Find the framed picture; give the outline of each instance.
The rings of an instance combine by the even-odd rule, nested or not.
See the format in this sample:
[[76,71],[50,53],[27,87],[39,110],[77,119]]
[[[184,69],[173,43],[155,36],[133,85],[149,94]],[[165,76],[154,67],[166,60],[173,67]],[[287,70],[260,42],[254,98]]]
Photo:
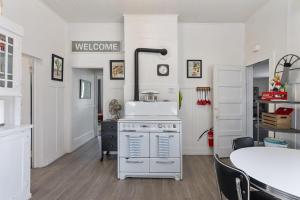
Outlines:
[[52,54],[52,62],[51,79],[54,80],[59,81],[63,81],[63,72],[64,58],[61,57],[54,54]]
[[80,79],[80,89],[79,98],[82,99],[91,99],[91,82],[89,81]]
[[124,60],[110,60],[110,79],[113,80],[124,80],[125,78],[125,64]]
[[187,60],[187,78],[202,78],[202,60]]

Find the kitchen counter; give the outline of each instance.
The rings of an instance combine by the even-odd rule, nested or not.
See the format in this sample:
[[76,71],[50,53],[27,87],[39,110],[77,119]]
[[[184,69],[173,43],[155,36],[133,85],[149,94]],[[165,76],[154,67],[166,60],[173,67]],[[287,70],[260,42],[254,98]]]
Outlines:
[[0,137],[4,137],[8,135],[14,134],[18,134],[19,132],[23,130],[32,128],[34,126],[32,125],[22,125],[18,126],[14,125],[6,125],[1,127],[0,128]]

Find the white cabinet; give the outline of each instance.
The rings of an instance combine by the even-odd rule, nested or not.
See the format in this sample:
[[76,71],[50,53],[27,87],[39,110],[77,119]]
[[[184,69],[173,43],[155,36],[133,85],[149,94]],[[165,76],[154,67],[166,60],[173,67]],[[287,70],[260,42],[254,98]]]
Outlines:
[[15,24],[3,17],[0,17],[0,96],[20,96],[21,94],[20,86],[21,72],[21,64],[22,44],[21,46],[22,41],[23,29],[19,26]]
[[30,192],[30,160],[31,136],[30,127],[11,127],[8,129],[0,130],[0,194],[0,200],[26,200],[31,197]]
[[10,21],[4,17],[0,16],[0,99],[4,101],[5,109],[4,107],[5,126],[0,128],[0,200],[25,200],[30,199],[30,177],[31,155],[31,126],[20,126],[21,108],[21,75],[22,65],[21,61],[22,51],[22,45],[23,28]]

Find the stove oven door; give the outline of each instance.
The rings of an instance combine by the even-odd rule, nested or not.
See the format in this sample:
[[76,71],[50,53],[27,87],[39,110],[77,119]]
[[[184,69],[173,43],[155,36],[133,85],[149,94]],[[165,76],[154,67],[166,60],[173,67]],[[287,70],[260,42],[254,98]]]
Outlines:
[[122,132],[121,131],[119,140],[120,144],[120,148],[119,152],[121,157],[126,158],[145,158],[149,157],[149,133],[129,132]]
[[180,156],[180,140],[179,133],[150,133],[150,157],[153,158],[179,158]]

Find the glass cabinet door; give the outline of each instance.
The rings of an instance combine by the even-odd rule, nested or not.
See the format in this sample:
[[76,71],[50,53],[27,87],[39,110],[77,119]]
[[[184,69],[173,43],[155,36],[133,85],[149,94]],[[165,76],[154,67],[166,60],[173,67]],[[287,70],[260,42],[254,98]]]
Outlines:
[[8,88],[12,88],[13,86],[13,50],[14,52],[13,45],[13,38],[8,37],[8,55],[7,72],[7,86]]
[[14,39],[5,35],[0,33],[0,88],[13,88],[13,64],[14,46]]
[[0,87],[5,87],[5,74],[6,70],[5,72],[6,66],[6,36],[2,34],[0,34]]

